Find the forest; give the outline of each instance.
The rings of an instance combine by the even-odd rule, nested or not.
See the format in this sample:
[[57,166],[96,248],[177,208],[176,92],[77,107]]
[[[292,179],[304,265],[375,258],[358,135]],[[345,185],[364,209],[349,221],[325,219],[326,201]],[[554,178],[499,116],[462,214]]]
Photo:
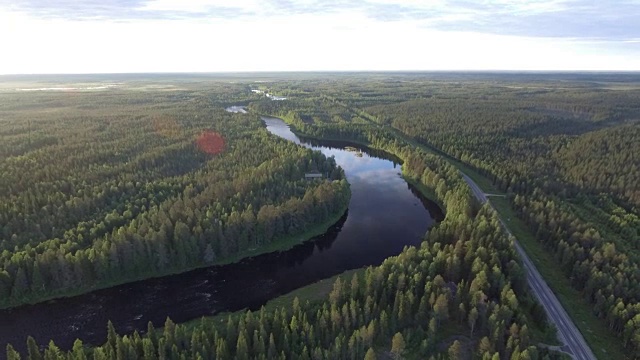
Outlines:
[[[425,74],[267,75],[259,81],[237,79],[180,83],[180,91],[110,91],[99,95],[0,92],[1,167],[0,210],[1,241],[0,298],[5,307],[78,293],[110,285],[240,258],[263,246],[330,220],[348,205],[349,186],[335,161],[266,133],[257,114],[282,117],[298,134],[320,139],[346,140],[389,152],[402,160],[402,175],[425,190],[446,209],[446,219],[426,233],[421,247],[407,247],[401,254],[349,277],[338,277],[325,300],[295,301],[288,306],[231,314],[222,322],[207,319],[178,325],[168,318],[162,329],[148,328],[118,335],[112,324],[104,324],[108,335],[105,344],[84,344],[78,339],[71,350],[26,339],[26,353],[7,346],[8,359],[232,359],[564,359],[565,355],[547,348],[554,331],[528,287],[521,261],[494,208],[477,204],[456,163],[471,169],[499,194],[586,303],[593,318],[621,340],[606,350],[631,359],[640,357],[640,299],[637,243],[640,231],[640,158],[640,78],[630,82],[622,75],[569,75]],[[328,174],[329,181],[304,182],[304,173],[315,170]],[[225,113],[226,105],[246,105],[250,114]],[[259,89],[288,99],[276,102],[253,91]]]
[[[548,329],[541,307],[533,299],[526,286],[524,274],[510,241],[501,228],[496,213],[488,207],[480,208],[456,169],[438,156],[419,151],[408,145],[364,131],[352,136],[374,147],[393,153],[404,160],[403,174],[426,187],[435,189],[437,198],[446,206],[447,218],[434,230],[429,232],[420,248],[408,247],[398,256],[387,259],[381,266],[366,268],[361,279],[357,274],[348,280],[337,279],[326,301],[312,303],[295,300],[291,306],[271,310],[249,311],[228,318],[222,326],[205,321],[188,326],[177,324],[168,319],[161,330],[156,330],[151,324],[143,331],[125,335],[118,335],[111,324],[107,325],[108,339],[105,344],[87,349],[79,339],[71,350],[64,351],[51,342],[42,351],[31,337],[27,342],[27,356],[31,359],[39,358],[150,359],[160,358],[263,359],[297,359],[358,358],[375,359],[379,356],[420,358],[461,359],[473,354],[485,359],[514,358],[522,359],[559,358],[557,354],[536,346],[532,327],[539,333]],[[444,348],[439,334],[445,330],[457,334]],[[7,350],[8,359],[17,359],[21,355],[10,345]]]
[[[334,160],[269,136],[258,118],[229,114],[218,104],[231,90],[217,87],[208,93],[162,93],[126,92],[109,94],[75,93],[71,95],[40,93],[21,94],[9,93],[0,94],[1,142],[0,149],[0,306],[6,307],[74,294],[112,285],[239,259],[248,251],[254,253],[269,244],[299,235],[344,213],[349,200],[349,187]],[[305,181],[304,174],[309,171],[319,171],[328,175],[327,181]]]
[[256,111],[280,115],[302,131],[314,136],[350,137],[356,129],[369,129],[389,138],[409,139],[470,169],[488,181],[492,191],[505,195],[509,205],[557,265],[571,285],[590,306],[590,315],[599,318],[603,332],[611,331],[623,341],[611,348],[623,347],[640,358],[640,307],[638,295],[639,278],[637,249],[640,232],[640,187],[637,180],[640,175],[640,89],[637,76],[627,75],[519,75],[412,75],[359,79],[321,80],[272,84],[272,90],[293,100],[277,103],[262,102],[253,104]]

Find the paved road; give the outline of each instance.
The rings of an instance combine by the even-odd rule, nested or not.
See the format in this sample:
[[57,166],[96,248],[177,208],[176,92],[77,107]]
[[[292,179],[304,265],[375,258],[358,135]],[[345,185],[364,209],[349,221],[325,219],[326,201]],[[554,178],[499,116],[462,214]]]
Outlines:
[[[582,335],[568,315],[556,297],[537,270],[535,266],[523,249],[516,240],[514,242],[516,249],[523,261],[528,282],[535,295],[543,306],[547,314],[550,321],[554,323],[557,329],[560,340],[564,343],[563,350],[573,356],[574,359],[581,360],[595,360],[596,358],[584,339]],[[463,177],[473,191],[475,197],[484,204],[488,201],[486,194],[482,191],[474,181],[465,174],[461,173]],[[501,218],[501,222],[507,234],[512,235],[506,226]]]

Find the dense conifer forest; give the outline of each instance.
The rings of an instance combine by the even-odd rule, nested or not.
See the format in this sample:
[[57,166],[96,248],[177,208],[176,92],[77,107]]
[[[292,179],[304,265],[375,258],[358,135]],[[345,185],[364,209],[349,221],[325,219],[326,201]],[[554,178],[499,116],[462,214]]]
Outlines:
[[[360,279],[357,274],[347,281],[338,278],[327,300],[319,303],[301,303],[295,299],[291,307],[253,313],[249,311],[239,316],[229,317],[223,327],[206,321],[191,327],[174,324],[169,318],[160,332],[150,325],[144,336],[137,334],[121,336],[109,325],[109,339],[105,345],[90,350],[92,358],[195,358],[282,359],[374,358],[378,356],[456,358],[472,353],[491,358],[506,354],[515,358],[538,358],[539,354],[551,358],[556,356],[536,347],[532,340],[530,326],[543,331],[548,327],[540,306],[533,300],[527,289],[524,274],[509,240],[502,231],[496,213],[489,208],[479,208],[468,187],[455,168],[439,157],[412,149],[408,144],[370,137],[369,145],[394,153],[406,162],[402,170],[407,177],[436,190],[437,198],[446,206],[447,218],[427,238],[420,248],[411,247],[377,267],[368,268]],[[78,341],[70,352],[63,352],[51,342],[42,355],[37,346],[31,338],[27,344],[31,359],[40,356],[56,358],[86,356],[86,351]],[[445,348],[437,335],[445,329],[458,333]],[[12,347],[7,353],[10,359],[19,356]],[[362,132],[359,139],[364,140],[368,135]]]
[[[350,188],[335,160],[267,134],[257,113],[283,117],[301,136],[357,142],[393,154],[403,161],[402,175],[443,205],[447,218],[427,233],[420,248],[408,247],[399,255],[351,276],[338,278],[325,300],[293,301],[292,305],[231,314],[223,323],[209,319],[178,325],[168,319],[161,330],[150,326],[130,334],[118,334],[109,323],[107,343],[89,346],[78,340],[72,349],[59,349],[54,343],[38,344],[30,337],[23,358],[44,359],[197,359],[559,359],[565,356],[546,347],[554,332],[527,285],[523,266],[496,210],[475,200],[456,163],[482,176],[521,221],[590,307],[591,315],[622,340],[615,350],[629,358],[640,358],[640,279],[638,243],[640,230],[640,84],[621,75],[342,74],[272,75],[259,80],[190,80],[169,92],[136,82],[137,89],[66,93],[1,91],[0,198],[0,302],[6,307],[237,259],[288,236],[299,235],[345,211]],[[250,114],[225,113],[226,105],[246,105]],[[327,173],[327,180],[304,181],[307,171]],[[287,98],[278,102],[251,90],[259,90]],[[22,357],[12,346],[6,347],[9,360]],[[215,146],[202,146],[202,142],[215,141]]]
[[352,137],[357,128],[415,141],[435,152],[460,161],[491,181],[495,190],[506,195],[512,208],[559,266],[570,283],[592,306],[592,314],[602,319],[602,323],[621,338],[624,347],[633,352],[632,357],[640,357],[640,314],[638,244],[640,233],[640,101],[640,90],[637,75],[573,75],[570,76],[501,75],[433,76],[359,79],[272,84],[272,91],[298,100],[278,103],[261,102],[254,104],[256,111],[282,115],[303,133],[320,137]]
[[[228,261],[250,250],[255,251],[273,242],[297,235],[344,212],[349,198],[349,190],[342,171],[334,160],[268,135],[257,116],[234,115],[225,111],[218,100],[229,95],[230,89],[219,87],[208,93],[136,92],[52,94],[48,93],[0,94],[1,133],[0,190],[0,305],[8,306],[76,293],[120,283]],[[305,181],[304,173],[316,170],[328,175],[328,181]]]

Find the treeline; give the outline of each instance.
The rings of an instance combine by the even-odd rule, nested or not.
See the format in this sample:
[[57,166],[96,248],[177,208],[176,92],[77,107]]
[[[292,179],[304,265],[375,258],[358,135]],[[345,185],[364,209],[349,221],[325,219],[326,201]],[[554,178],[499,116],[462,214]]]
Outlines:
[[[512,200],[512,204],[518,215],[528,224],[538,240],[542,242],[549,252],[555,254],[555,259],[561,266],[572,286],[581,291],[583,295],[593,306],[593,311],[595,315],[605,320],[611,330],[621,337],[626,348],[633,354],[632,358],[640,358],[640,275],[637,258],[633,259],[617,249],[616,243],[606,239],[590,224],[582,221],[566,209],[566,205],[553,200],[536,190],[532,195],[526,196],[516,195]],[[633,256],[637,253],[638,242],[619,245]]]
[[389,124],[425,143],[438,148],[451,155],[472,165],[494,180],[501,190],[530,191],[536,187],[564,196],[575,196],[579,193],[597,194],[605,191],[630,207],[640,206],[640,191],[635,180],[639,163],[635,155],[640,149],[637,124],[627,125],[621,120],[618,126],[612,118],[607,118],[608,122],[595,120],[599,113],[546,109],[547,104],[532,104],[504,97],[496,100],[467,99],[462,103],[456,99],[414,100],[393,105],[371,107],[369,111],[380,119],[388,119]]
[[[532,327],[546,328],[544,313],[528,292],[524,273],[511,242],[502,230],[497,215],[488,207],[478,208],[468,187],[455,168],[442,159],[396,141],[386,141],[374,132],[359,133],[357,140],[372,139],[370,145],[395,153],[404,160],[403,170],[406,175],[436,189],[437,197],[447,208],[446,219],[430,231],[420,248],[408,247],[398,256],[387,259],[381,266],[368,268],[361,277],[357,275],[348,280],[337,279],[327,301],[301,303],[296,299],[291,306],[268,311],[246,312],[239,316],[229,316],[225,324],[205,320],[192,326],[177,325],[168,319],[162,331],[155,330],[151,324],[144,335],[137,333],[121,336],[109,324],[107,342],[101,346],[86,349],[78,340],[71,351],[62,351],[51,342],[43,353],[31,337],[27,342],[28,356],[32,358],[155,359],[205,358],[210,359],[373,359],[407,355],[418,358],[463,359],[472,356],[485,359],[550,359],[556,356],[536,347]],[[7,348],[8,359],[17,359],[19,355],[11,346]],[[454,337],[443,337],[444,332],[458,334]],[[339,130],[328,127],[318,131],[326,132]]]
[[[208,97],[191,94],[192,100],[166,98],[154,93],[117,93],[99,94],[85,93],[72,98],[59,94],[43,95],[43,103],[54,102],[59,109],[53,113],[20,103],[25,95],[2,95],[11,97],[0,110],[9,123],[1,129],[12,134],[11,142],[23,145],[20,156],[8,147],[2,147],[0,201],[0,306],[4,307],[82,292],[119,283],[176,272],[225,261],[288,236],[301,234],[345,211],[351,194],[343,172],[332,159],[270,136],[256,117],[226,113]],[[216,156],[204,153],[194,144],[198,134],[210,130],[221,134],[225,141],[224,151]],[[305,181],[304,173],[317,170],[328,176],[323,181]],[[58,139],[51,143],[32,142],[34,131]],[[128,106],[120,102],[129,97],[140,96],[140,101]],[[139,105],[158,95],[149,107]]]
[[[561,267],[570,282],[593,306],[593,314],[600,318],[619,336],[631,357],[640,357],[640,348],[638,320],[639,246],[638,206],[640,202],[638,180],[640,141],[639,126],[635,123],[640,105],[633,97],[633,90],[622,93],[578,90],[566,92],[551,90],[521,98],[514,97],[511,89],[498,93],[487,89],[476,94],[469,90],[464,96],[452,93],[449,99],[437,97],[368,108],[381,123],[391,124],[407,135],[447,153],[469,164],[492,180],[498,189],[512,193],[512,206]],[[601,98],[593,98],[597,92]]]
[[255,101],[250,103],[250,109],[255,112],[261,114],[268,114],[309,124],[326,124],[331,123],[335,124],[347,122],[358,123],[369,123],[360,114],[328,97],[323,95],[316,94],[320,97],[302,98],[295,98],[284,101],[275,101],[267,100]]
[[640,124],[633,124],[614,127],[581,135],[566,146],[556,152],[562,168],[561,172],[567,181],[578,186],[580,190],[589,190],[593,192],[600,192],[617,194],[621,198],[636,206],[640,206],[640,186],[637,181],[640,177]]
[[434,190],[436,196],[440,199],[446,208],[446,217],[451,213],[459,213],[471,214],[477,209],[478,205],[466,183],[452,183],[453,179],[461,179],[458,170],[440,157],[420,150],[399,139],[387,130],[362,124],[309,125],[299,122],[293,122],[291,126],[300,134],[310,137],[359,142],[373,148],[383,150],[394,155],[403,160],[403,173],[413,179]]
[[[567,108],[557,104],[550,106],[537,104],[534,111],[521,103],[515,106],[504,101],[469,99],[463,104],[455,104],[451,101],[421,100],[384,108],[382,112],[393,116],[391,124],[402,132],[470,164],[492,180],[499,189],[513,194],[512,206],[561,267],[572,285],[592,304],[594,315],[604,320],[611,330],[620,336],[632,357],[640,357],[638,314],[639,291],[638,210],[640,189],[637,180],[640,163],[637,156],[640,150],[640,136],[638,124],[627,124],[622,113],[608,112],[606,107],[620,102],[623,96],[604,105],[600,101],[601,111],[595,111],[593,106]],[[634,109],[640,106],[636,101],[622,107],[628,116],[634,116]]]
[[581,193],[598,194],[606,191],[628,210],[640,206],[639,188],[635,180],[640,163],[635,155],[640,151],[637,120],[640,115],[640,106],[637,101],[640,92],[632,87],[623,91],[604,89],[572,78],[564,81],[555,79],[518,79],[501,76],[491,79],[469,76],[438,79],[419,75],[405,77],[398,75],[373,79],[354,78],[346,79],[292,81],[269,84],[276,92],[295,94],[285,102],[261,101],[252,102],[251,107],[258,112],[275,115],[309,124],[351,123],[388,125],[473,166],[493,180],[501,190],[530,191],[537,187],[564,196],[575,196]]
[[[492,181],[497,189],[511,195],[511,205],[563,270],[570,282],[593,306],[593,313],[622,338],[631,356],[640,357],[639,334],[637,313],[640,251],[640,184],[637,180],[640,175],[640,128],[637,121],[640,115],[639,91],[633,86],[628,87],[606,77],[594,77],[612,84],[592,84],[593,78],[579,76],[558,80],[550,76],[528,79],[506,76],[484,78],[473,76],[414,77],[409,78],[398,75],[381,80],[347,79],[313,83],[294,82],[273,84],[281,89],[307,89],[297,97],[324,99],[336,99],[335,104],[346,104],[355,113],[365,113],[371,125],[356,124],[344,116],[339,130],[322,130],[328,123],[320,117],[313,118],[313,126],[299,118],[294,104],[280,110],[292,124],[306,132],[315,131],[314,136],[352,136],[350,129],[369,128],[384,138],[383,129],[391,127],[409,137],[464,162]],[[637,85],[638,77],[632,77],[626,80]],[[610,89],[619,85],[625,88]]]

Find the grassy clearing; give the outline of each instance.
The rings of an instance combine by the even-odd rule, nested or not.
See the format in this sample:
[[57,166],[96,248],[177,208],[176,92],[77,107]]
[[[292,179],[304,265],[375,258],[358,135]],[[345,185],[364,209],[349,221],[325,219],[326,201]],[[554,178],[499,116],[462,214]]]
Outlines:
[[516,215],[505,198],[495,197],[489,199],[509,229],[518,240],[536,266],[538,270],[581,332],[597,357],[603,359],[607,358],[618,359],[625,359],[622,342],[608,329],[606,324],[592,314],[592,305],[587,302],[578,291],[572,288],[569,281],[563,273],[560,267],[543,247],[528,230],[526,226]]
[[353,276],[357,274],[360,279],[363,279],[366,268],[358,268],[360,269],[349,270],[330,278],[324,279],[310,285],[300,288],[269,301],[265,306],[266,310],[271,310],[271,309],[290,306],[295,298],[297,297],[301,303],[319,301],[327,299],[329,294],[333,288],[334,283],[340,276],[344,282],[350,283]]
[[485,177],[469,166],[453,158],[447,157],[447,160],[455,166],[461,171],[468,176],[486,193],[497,195],[501,195],[505,194],[505,193],[496,188],[491,181]]
[[[267,302],[264,307],[268,311],[278,309],[282,307],[291,307],[296,296],[302,305],[306,302],[316,302],[326,300],[331,291],[334,283],[339,276],[344,281],[350,283],[352,278],[356,273],[362,280],[366,268],[349,270],[329,278],[321,280],[309,285],[297,289],[289,293],[282,295]],[[225,325],[229,316],[233,318],[241,316],[247,310],[240,310],[232,313],[226,312],[207,317],[196,319],[183,323],[189,331],[199,324],[206,324],[207,326],[216,325]]]

